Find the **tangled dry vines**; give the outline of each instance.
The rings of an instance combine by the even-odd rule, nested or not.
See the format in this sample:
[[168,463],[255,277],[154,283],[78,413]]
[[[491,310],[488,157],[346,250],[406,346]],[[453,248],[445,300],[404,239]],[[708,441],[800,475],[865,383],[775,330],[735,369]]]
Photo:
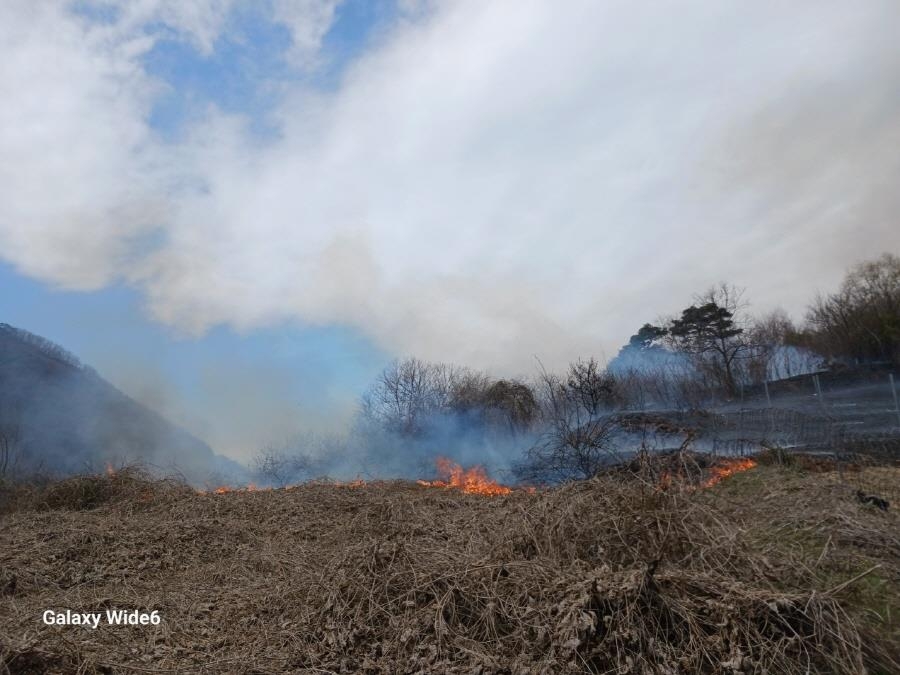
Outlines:
[[[704,490],[663,489],[635,474],[608,476],[544,491],[486,497],[398,482],[375,483],[348,490],[322,483],[282,491],[199,494],[176,484],[148,481],[130,473],[95,478],[104,489],[57,485],[30,497],[0,520],[0,659],[8,672],[187,672],[702,673],[900,672],[897,583],[900,572],[900,522],[895,508],[885,512],[858,503],[833,474],[760,466]],[[49,607],[96,609],[113,606],[161,611],[160,627],[86,630],[41,625],[40,610]]]

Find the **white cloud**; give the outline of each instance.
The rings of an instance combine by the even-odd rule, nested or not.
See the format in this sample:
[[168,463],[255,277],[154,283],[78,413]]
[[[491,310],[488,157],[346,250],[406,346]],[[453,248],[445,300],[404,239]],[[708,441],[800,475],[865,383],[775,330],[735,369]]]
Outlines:
[[107,5],[116,11],[116,20],[109,25],[113,32],[126,38],[131,35],[148,32],[163,26],[175,36],[188,40],[203,54],[208,55],[212,53],[216,39],[224,28],[228,15],[236,0],[194,0],[187,2],[180,0],[138,0],[101,2],[98,5]]
[[315,64],[323,39],[335,20],[335,12],[341,0],[274,0],[273,17],[276,21],[285,25],[291,33],[292,43],[287,55],[288,60],[301,67],[308,67]]
[[5,103],[0,109],[0,245],[3,256],[28,274],[73,288],[94,288],[109,282],[120,270],[127,240],[139,235],[161,217],[169,205],[157,182],[154,146],[144,121],[152,101],[154,85],[132,60],[136,36],[127,42],[107,40],[106,31],[95,31],[70,17],[56,3],[2,3],[0,10],[0,44],[4,45],[0,70],[0,94]]
[[[514,370],[530,369],[533,354],[552,365],[581,353],[612,353],[640,323],[681,307],[696,290],[724,278],[747,286],[758,307],[783,303],[796,312],[817,288],[829,288],[855,259],[900,247],[895,183],[900,161],[891,151],[900,135],[900,49],[890,33],[900,14],[894,2],[721,3],[542,2],[441,2],[405,20],[346,71],[335,90],[323,94],[296,83],[273,114],[281,123],[279,139],[261,145],[239,120],[213,110],[176,149],[153,141],[144,124],[154,85],[120,49],[90,42],[58,11],[41,18],[61,25],[61,38],[49,47],[34,36],[5,42],[2,86],[15,94],[2,119],[1,255],[32,275],[64,285],[98,285],[117,275],[143,287],[156,318],[195,332],[223,322],[246,328],[291,319],[353,325],[394,351]],[[310,60],[334,15],[325,2],[305,22],[290,18],[296,49]],[[202,44],[210,44],[210,12],[171,19]],[[163,230],[165,245],[141,256],[126,242],[153,225]],[[27,16],[7,9],[4,23],[16,36]],[[47,98],[68,101],[60,110],[35,103]]]

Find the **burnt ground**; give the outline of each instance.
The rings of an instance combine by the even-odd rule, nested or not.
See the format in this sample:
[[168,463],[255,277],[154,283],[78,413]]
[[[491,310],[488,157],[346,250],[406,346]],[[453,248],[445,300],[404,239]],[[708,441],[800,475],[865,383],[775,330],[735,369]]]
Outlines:
[[[711,673],[900,672],[900,503],[883,510],[863,502],[828,468],[758,466],[703,490],[672,483],[666,489],[639,477],[609,476],[531,494],[485,497],[400,482],[354,487],[316,484],[276,491],[199,494],[179,484],[147,480],[134,473],[75,479],[40,489],[7,492],[0,532],[0,673],[280,673],[285,672],[456,673]],[[104,612],[108,608],[160,612],[158,626],[48,626],[40,621],[44,609]],[[863,468],[876,483],[897,484],[898,469]]]

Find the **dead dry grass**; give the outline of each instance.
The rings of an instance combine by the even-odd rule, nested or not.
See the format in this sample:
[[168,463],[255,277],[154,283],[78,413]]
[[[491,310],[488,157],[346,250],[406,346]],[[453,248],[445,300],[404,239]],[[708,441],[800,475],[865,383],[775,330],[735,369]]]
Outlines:
[[[57,486],[33,493],[0,518],[0,660],[8,672],[411,673],[900,673],[900,600],[900,519],[895,505],[887,513],[859,503],[835,474],[765,466],[739,474],[708,490],[660,489],[655,482],[615,475],[541,492],[488,498],[398,482],[355,487],[313,484],[289,490],[200,495],[173,483],[154,483],[138,476],[116,487]],[[40,612],[50,608],[95,611],[107,608],[159,610],[164,619],[160,626],[80,628],[42,625]]]

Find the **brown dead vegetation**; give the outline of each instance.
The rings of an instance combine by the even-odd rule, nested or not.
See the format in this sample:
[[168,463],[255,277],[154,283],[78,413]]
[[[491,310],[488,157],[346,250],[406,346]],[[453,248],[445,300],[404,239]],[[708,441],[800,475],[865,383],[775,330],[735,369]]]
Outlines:
[[[318,483],[285,490],[200,494],[173,483],[155,483],[133,475],[113,488],[120,475],[95,477],[89,486],[73,481],[36,491],[0,519],[0,673],[220,672],[225,673],[339,672],[400,673],[900,673],[900,583],[900,520],[894,505],[886,513],[859,503],[833,473],[761,465],[705,490],[662,489],[651,480],[614,474],[543,491],[486,497],[398,482],[340,486]],[[160,626],[80,628],[42,625],[42,610],[102,611],[106,608],[160,610]]]
[[57,481],[38,481],[20,484],[0,483],[0,511],[89,510],[111,502],[135,505],[161,499],[193,495],[194,491],[181,480],[174,478],[163,479],[155,478],[147,471],[136,466],[115,470],[110,468],[103,474],[79,475]]

